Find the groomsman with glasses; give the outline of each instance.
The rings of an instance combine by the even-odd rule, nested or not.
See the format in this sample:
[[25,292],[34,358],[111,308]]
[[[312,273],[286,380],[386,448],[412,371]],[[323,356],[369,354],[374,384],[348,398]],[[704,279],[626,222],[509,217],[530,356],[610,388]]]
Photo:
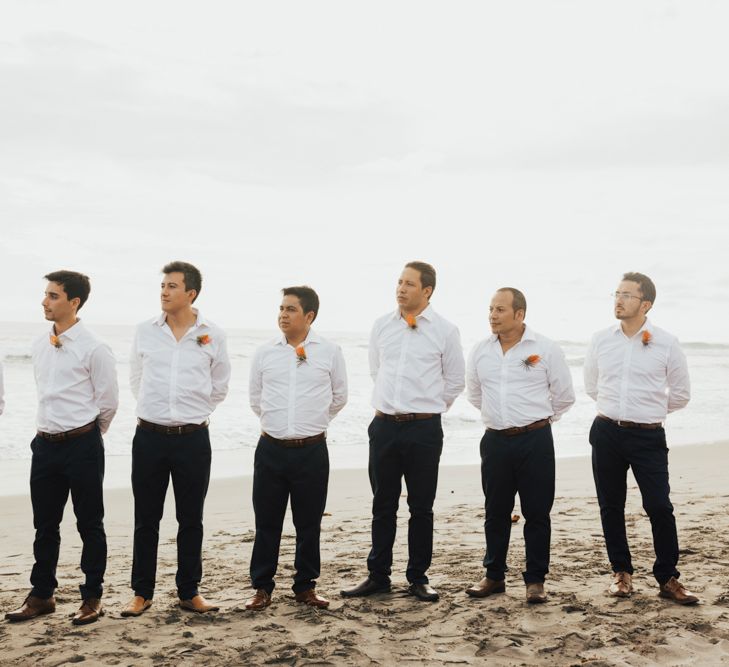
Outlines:
[[597,414],[590,431],[593,470],[605,541],[613,575],[608,591],[611,596],[625,598],[633,594],[632,577],[634,570],[626,532],[624,512],[627,492],[627,472],[630,467],[641,492],[643,506],[651,522],[655,555],[653,574],[658,583],[660,596],[683,605],[697,603],[700,599],[683,586],[677,569],[679,550],[675,518],[669,495],[668,452],[664,427],[667,414],[687,406],[690,398],[690,385],[686,359],[675,336],[654,325],[646,317],[656,300],[656,287],[649,277],[639,272],[625,273],[614,295],[614,314],[619,323],[595,334],[586,353],[584,375],[586,392],[597,402]]
[[407,487],[407,501],[410,512],[408,535],[408,561],[406,573],[409,594],[422,601],[435,602],[440,596],[429,584],[427,573],[431,563],[433,544],[433,505],[436,494],[439,464],[443,443],[441,414],[447,411],[464,387],[465,366],[458,328],[434,311],[430,302],[436,283],[435,268],[424,262],[409,262],[398,279],[396,291],[397,309],[379,318],[373,326],[369,348],[370,371],[375,384],[373,394],[374,418],[369,426],[369,475],[373,493],[372,514],[372,546],[367,561],[369,576],[357,586],[341,591],[343,597],[365,596],[389,591],[399,501],[403,477]]
[[33,367],[38,391],[37,432],[31,444],[32,453],[30,487],[35,533],[33,548],[35,560],[30,579],[33,588],[19,609],[5,615],[10,622],[24,621],[55,611],[56,568],[59,556],[61,519],[70,492],[79,533],[83,543],[80,566],[86,581],[79,587],[83,603],[71,621],[76,626],[94,622],[104,614],[101,603],[107,555],[103,501],[104,451],[102,436],[108,429],[118,407],[118,393],[115,360],[109,347],[88,330],[77,315],[91,293],[88,276],[72,271],[57,271],[44,276],[48,282],[42,303],[46,320],[53,323],[51,330],[37,339],[32,348]]
[[202,276],[197,268],[189,263],[176,261],[164,266],[160,294],[162,315],[137,326],[130,359],[130,386],[137,400],[137,425],[132,448],[132,486],[135,502],[135,525],[131,584],[135,595],[122,612],[122,616],[138,616],[151,606],[155,589],[159,528],[170,478],[173,485],[178,523],[176,584],[180,607],[189,611],[203,613],[217,610],[219,606],[207,602],[198,590],[202,574],[203,509],[208,488],[211,462],[211,449],[208,426],[210,415],[227,394],[230,375],[230,368],[224,332],[193,307],[202,287]]

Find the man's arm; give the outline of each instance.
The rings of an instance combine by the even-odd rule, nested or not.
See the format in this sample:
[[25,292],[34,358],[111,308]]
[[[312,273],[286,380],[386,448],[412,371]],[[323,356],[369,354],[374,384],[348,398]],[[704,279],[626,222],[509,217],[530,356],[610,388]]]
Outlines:
[[674,340],[669,352],[667,367],[668,403],[668,413],[678,410],[686,406],[690,399],[690,382],[686,357],[681,348],[677,340]]
[[118,387],[116,369],[116,362],[110,348],[104,344],[100,344],[91,352],[89,367],[90,378],[94,391],[94,399],[99,411],[98,421],[101,433],[105,434],[118,409]]
[[561,348],[557,344],[552,344],[550,349],[549,358],[547,366],[547,375],[553,412],[552,420],[556,421],[575,403],[575,396],[570,369],[566,361],[565,356]]
[[597,360],[597,342],[596,340],[597,334],[591,340],[586,351],[583,370],[584,383],[586,392],[593,400],[597,400],[597,394],[599,376]]
[[472,405],[480,411],[482,407],[482,386],[477,371],[477,351],[480,345],[476,344],[470,352],[467,364],[466,377],[467,399]]
[[262,373],[261,370],[261,364],[262,350],[259,348],[252,359],[249,374],[249,404],[254,413],[259,417],[261,416]]
[[443,397],[446,404],[446,410],[450,408],[452,404],[465,387],[465,362],[458,329],[456,328],[447,338],[442,360],[442,364],[444,383],[445,384]]
[[130,388],[135,399],[138,399],[139,392],[141,381],[143,364],[142,363],[142,356],[139,347],[139,330],[137,330],[134,337],[130,354],[129,366],[130,368],[129,372]]
[[346,404],[348,396],[348,390],[346,368],[345,362],[341,348],[336,345],[333,361],[331,374],[332,394],[332,401],[329,410],[329,416],[331,420],[337,415]]
[[373,381],[376,381],[380,364],[378,340],[377,342],[378,334],[378,330],[377,323],[375,323],[372,328],[369,341],[368,354],[370,373]]
[[223,401],[228,392],[229,384],[231,373],[231,367],[227,350],[227,342],[225,334],[221,331],[215,333],[218,338],[216,352],[211,363],[211,381],[212,385],[211,400],[214,406],[216,406]]

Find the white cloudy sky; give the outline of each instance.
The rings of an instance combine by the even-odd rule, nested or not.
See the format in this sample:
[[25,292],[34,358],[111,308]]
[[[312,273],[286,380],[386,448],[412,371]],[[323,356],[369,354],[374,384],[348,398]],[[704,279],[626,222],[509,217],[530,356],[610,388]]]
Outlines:
[[4,290],[3,321],[37,321],[44,273],[60,267],[84,271],[92,277],[93,297],[84,310],[88,321],[131,324],[156,312],[159,267],[172,258],[198,263],[206,277],[199,307],[223,326],[272,327],[282,285],[309,283],[322,295],[321,329],[367,330],[373,317],[394,306],[394,282],[404,261],[417,258],[433,262],[440,276],[434,304],[470,334],[484,328],[486,305],[494,288],[509,283],[527,292],[530,324],[559,339],[581,339],[610,321],[610,294],[623,270],[641,270],[653,276],[660,291],[653,318],[686,339],[729,341],[729,264],[729,78],[728,5],[720,0],[655,1],[343,2],[4,1],[0,33],[0,268]]

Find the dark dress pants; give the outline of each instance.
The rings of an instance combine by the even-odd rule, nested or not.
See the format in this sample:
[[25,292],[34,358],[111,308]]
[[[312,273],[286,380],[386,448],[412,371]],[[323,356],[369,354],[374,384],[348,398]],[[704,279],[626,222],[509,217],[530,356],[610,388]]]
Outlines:
[[551,530],[550,512],[553,504],[555,492],[555,465],[553,441],[550,425],[539,429],[512,436],[506,436],[493,431],[486,431],[480,443],[482,484],[485,497],[485,524],[486,553],[483,563],[488,578],[497,581],[504,580],[507,569],[506,563],[512,524],[511,519],[516,493],[518,493],[525,521],[523,530],[526,554],[526,569],[522,574],[525,583],[542,583],[549,570]]
[[406,576],[410,583],[429,584],[426,573],[431,564],[433,545],[433,505],[437,489],[438,469],[443,442],[440,414],[428,419],[406,422],[396,422],[375,416],[369,427],[369,475],[373,493],[372,516],[372,546],[367,562],[370,578],[380,584],[389,584],[391,572],[402,478],[404,477],[408,492],[407,501],[410,513],[408,532],[408,550],[409,554]]
[[256,532],[250,566],[250,574],[253,587],[257,589],[262,588],[271,594],[275,585],[274,579],[277,569],[283,523],[287,505],[290,497],[293,523],[296,531],[295,568],[293,591],[299,593],[315,588],[320,572],[320,539],[321,523],[326,503],[329,472],[329,461],[326,441],[301,447],[286,447],[262,435],[258,443],[254,460],[253,498]]
[[85,583],[79,587],[82,599],[101,598],[107,555],[107,545],[103,522],[104,512],[103,496],[104,456],[103,440],[97,425],[94,429],[71,440],[52,442],[36,436],[31,444],[32,454],[30,489],[36,535],[33,547],[35,560],[31,575],[32,595],[42,598],[51,598],[57,586],[56,572],[60,545],[60,525],[67,500],[70,492],[78,530],[82,540],[81,569],[85,576]]
[[641,494],[643,507],[650,519],[656,558],[652,572],[659,583],[664,583],[672,577],[680,578],[677,568],[679,552],[676,524],[669,496],[668,452],[664,429],[646,429],[622,427],[600,418],[596,418],[590,430],[590,442],[592,446],[592,464],[603,529],[608,555],[613,571],[633,574],[632,560],[627,539],[624,514],[627,491],[627,469],[631,468]]
[[180,435],[151,432],[137,427],[133,441],[132,458],[132,486],[135,502],[135,520],[133,562],[131,583],[136,595],[151,600],[155,591],[159,527],[170,477],[173,485],[178,526],[177,541],[178,565],[176,583],[179,599],[189,600],[199,593],[198,587],[202,577],[203,512],[210,477],[211,451],[208,428]]

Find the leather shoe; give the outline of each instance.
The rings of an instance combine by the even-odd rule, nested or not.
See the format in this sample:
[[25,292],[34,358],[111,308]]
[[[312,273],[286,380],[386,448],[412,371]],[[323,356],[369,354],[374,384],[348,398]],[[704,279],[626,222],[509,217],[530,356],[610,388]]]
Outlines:
[[45,614],[53,613],[55,610],[55,601],[54,597],[44,599],[32,595],[28,595],[19,609],[6,613],[5,618],[11,622],[19,622],[29,620]]
[[90,598],[83,600],[82,604],[72,619],[72,625],[83,625],[95,622],[102,616],[104,615],[104,611],[101,605],[101,600],[97,598]]
[[212,611],[219,611],[219,606],[208,603],[202,595],[199,594],[188,600],[179,600],[179,606],[183,609],[199,613],[204,613]]
[[689,605],[699,603],[699,598],[684,587],[675,577],[671,577],[668,581],[660,585],[659,597],[669,599],[681,605]]
[[526,601],[531,604],[544,603],[547,601],[547,596],[545,592],[543,583],[535,582],[537,583],[530,583],[526,585]]
[[613,597],[627,598],[631,596],[633,592],[632,579],[632,575],[626,572],[616,572],[614,575],[614,579],[608,590],[608,594]]
[[428,584],[415,583],[411,583],[408,588],[408,594],[412,595],[422,601],[433,602],[437,601],[439,598],[439,593]]
[[321,596],[317,595],[316,591],[312,588],[295,594],[295,600],[298,602],[304,603],[310,606],[318,608],[324,608],[328,607],[330,603],[329,600]]
[[127,617],[138,617],[152,605],[152,599],[147,599],[136,594],[122,611],[120,616]]
[[265,608],[271,604],[271,596],[264,588],[258,588],[253,595],[245,604],[245,609],[255,611],[259,611]]
[[386,584],[381,584],[376,582],[369,577],[368,577],[358,585],[352,588],[343,590],[339,593],[344,597],[363,597],[378,593],[390,592],[392,586],[388,583]]
[[488,597],[488,596],[505,592],[505,580],[496,581],[484,576],[484,578],[465,591],[468,596],[479,598]]

